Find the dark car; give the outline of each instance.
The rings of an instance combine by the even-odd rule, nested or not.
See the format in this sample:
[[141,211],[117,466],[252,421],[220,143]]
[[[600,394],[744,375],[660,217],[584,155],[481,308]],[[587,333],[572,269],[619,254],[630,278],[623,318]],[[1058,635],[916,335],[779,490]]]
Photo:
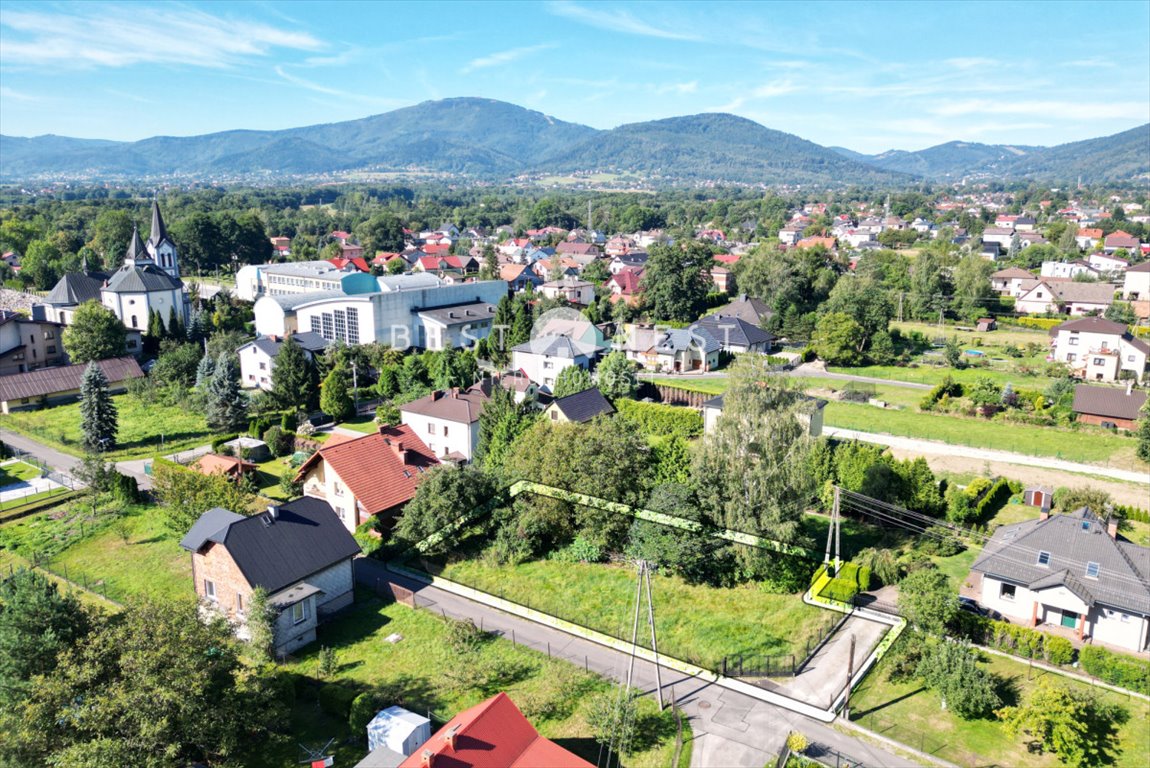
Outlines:
[[959,596],[959,606],[961,610],[980,616],[1002,621],[1002,615],[996,611],[985,608],[978,603],[975,599],[969,597]]

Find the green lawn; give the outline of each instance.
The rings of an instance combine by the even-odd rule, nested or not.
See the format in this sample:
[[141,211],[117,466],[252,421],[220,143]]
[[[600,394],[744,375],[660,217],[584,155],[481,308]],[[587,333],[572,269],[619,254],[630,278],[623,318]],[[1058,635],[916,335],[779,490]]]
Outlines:
[[[797,655],[796,662],[804,655],[806,642],[827,622],[823,611],[803,603],[799,595],[769,594],[753,584],[728,589],[689,585],[676,576],[654,575],[652,581],[659,651],[710,669],[718,668],[724,656],[740,654]],[[442,576],[617,637],[629,638],[635,586],[635,574],[633,568],[608,564],[566,563],[549,560],[529,562],[513,566],[494,566],[478,558],[447,564]]]
[[0,463],[0,490],[5,486],[38,478],[41,476],[41,469],[35,466],[19,460],[13,459]]
[[[114,605],[93,592],[78,588],[49,572],[40,569],[41,574],[57,584],[60,591],[74,593],[81,603],[110,610],[116,610]],[[7,576],[16,569],[29,567],[29,561],[8,549],[0,548],[0,578]]]
[[92,584],[101,592],[118,600],[133,596],[150,595],[166,599],[186,598],[193,594],[190,555],[178,546],[179,537],[164,526],[158,506],[138,506],[120,522],[114,522],[93,535],[83,539],[65,549],[49,561],[50,568],[76,582]]
[[830,372],[884,379],[936,385],[948,376],[961,383],[968,384],[983,376],[988,377],[1000,386],[1010,383],[1017,389],[1029,389],[1044,390],[1053,380],[1045,376],[1031,376],[1012,371],[976,366],[959,369],[943,366],[929,366],[909,367],[872,365],[855,367],[827,367]]
[[[963,721],[941,707],[938,694],[923,689],[918,680],[894,683],[889,680],[889,655],[862,682],[852,698],[852,721],[903,743],[964,766],[980,765],[1052,767],[1060,764],[1054,755],[1029,753],[1022,738],[1010,738],[996,719]],[[1143,700],[1094,688],[1100,699],[1123,706],[1129,716],[1118,728],[1113,742],[1115,754],[1114,765],[1141,768],[1150,761],[1150,705]],[[1023,701],[1041,678],[1050,674],[1037,669],[1030,670],[1025,663],[988,654],[984,663],[990,672],[1003,679],[1012,700]],[[1060,684],[1082,689],[1090,687],[1060,676],[1053,676]]]
[[957,330],[954,325],[939,325],[919,322],[896,322],[889,324],[893,328],[897,328],[906,333],[917,331],[924,334],[928,339],[956,337],[964,348],[982,348],[1004,347],[1010,343],[1023,348],[1028,343],[1036,343],[1046,348],[1051,340],[1045,331],[1034,329],[1000,327],[999,330],[987,332]]
[[1037,456],[1050,456],[1077,462],[1108,463],[1118,451],[1129,453],[1134,444],[1131,438],[1093,429],[1069,430],[1053,427],[1032,426],[901,410],[877,410],[874,406],[831,401],[824,410],[824,423],[828,426],[946,442],[952,444],[1002,450]]
[[725,392],[728,387],[728,378],[662,377],[643,379],[657,386],[662,385],[690,391],[716,395]]
[[938,566],[939,570],[949,578],[956,591],[961,588],[970,572],[971,567],[981,551],[981,546],[973,545],[957,555],[946,557],[932,555],[931,560]]
[[366,434],[375,433],[378,429],[378,425],[375,423],[373,415],[366,415],[347,421],[340,422],[339,426],[358,432]]
[[[167,454],[190,449],[210,442],[211,437],[203,416],[184,407],[142,402],[133,395],[123,394],[113,397],[118,413],[119,432],[117,448],[105,454],[107,459],[114,461],[152,457],[162,452]],[[82,456],[79,407],[77,402],[39,410],[19,411],[4,416],[4,426],[69,454]]]
[[[594,763],[600,751],[585,718],[589,696],[612,688],[608,682],[573,665],[500,638],[484,642],[476,652],[480,659],[498,667],[499,673],[464,686],[450,677],[462,660],[446,641],[446,626],[437,614],[382,601],[373,595],[359,593],[355,607],[320,629],[318,639],[285,668],[306,677],[292,715],[292,739],[267,754],[267,768],[296,764],[299,742],[318,746],[335,737],[336,765],[352,765],[367,753],[364,734],[351,734],[347,722],[326,716],[314,701],[320,684],[315,679],[319,647],[326,646],[336,649],[339,669],[332,682],[360,691],[383,689],[393,692],[388,698],[422,715],[431,710],[435,729],[453,715],[504,689],[524,711],[540,733]],[[674,721],[670,711],[660,714],[654,701],[645,697],[640,703],[639,729],[643,748],[621,762],[628,768],[659,768],[670,765],[674,747]],[[394,633],[404,638],[396,644],[384,642],[384,637]],[[550,709],[549,717],[539,713]]]

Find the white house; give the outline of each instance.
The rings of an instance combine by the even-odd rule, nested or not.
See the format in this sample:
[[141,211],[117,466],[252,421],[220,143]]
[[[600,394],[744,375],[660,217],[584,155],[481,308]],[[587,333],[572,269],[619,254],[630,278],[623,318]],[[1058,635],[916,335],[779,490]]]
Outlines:
[[1125,273],[1122,294],[1125,299],[1131,301],[1145,301],[1150,299],[1150,260],[1141,264],[1128,268]]
[[1150,649],[1150,549],[1140,547],[1118,536],[1116,518],[1105,522],[1085,507],[1069,514],[1049,515],[1044,512],[1037,519],[998,527],[972,567],[979,603],[1014,622],[1034,627],[1050,626],[1064,628],[1080,641],[1088,639],[1136,652]]
[[1098,317],[1091,317],[1066,322],[1052,329],[1053,345],[1052,357],[1056,361],[1065,363],[1071,368],[1072,374],[1088,380],[1113,381],[1118,379],[1122,371],[1128,371],[1140,383],[1143,379],[1150,350],[1150,344],[1131,335],[1125,325]]
[[1072,315],[1083,315],[1094,312],[1104,312],[1112,303],[1118,287],[1111,283],[1078,282],[1064,279],[1058,280],[1049,278],[1041,279],[1030,288],[1026,288],[1026,281],[1022,282],[1023,292],[1015,302],[1016,312],[1033,314],[1052,313],[1062,313]]
[[573,339],[562,335],[537,337],[512,348],[512,369],[521,372],[549,393],[552,389],[560,372],[566,368],[576,366],[589,370],[594,360],[603,349],[602,347]]
[[568,276],[558,280],[544,283],[540,288],[540,292],[549,299],[564,299],[571,303],[587,306],[595,300],[595,287],[593,283],[573,277]]
[[[798,414],[799,421],[806,427],[808,436],[815,437],[822,435],[823,425],[823,411],[827,404],[827,400],[804,396],[804,399],[810,406]],[[724,395],[719,395],[702,403],[702,414],[704,418],[704,434],[708,434],[714,431],[719,419],[723,415],[724,403]]]
[[402,423],[411,428],[412,432],[420,437],[434,455],[444,459],[472,461],[478,448],[479,438],[479,419],[489,399],[481,387],[475,386],[464,391],[454,388],[448,391],[436,390],[426,397],[401,405],[400,410]]
[[1047,277],[1071,279],[1079,275],[1086,275],[1096,277],[1100,276],[1100,270],[1081,260],[1071,262],[1049,261],[1042,262],[1040,273],[1040,277]]
[[1099,253],[1093,253],[1087,257],[1087,263],[1092,267],[1102,273],[1115,276],[1121,276],[1129,266],[1129,261],[1125,259],[1109,254]]
[[237,353],[240,363],[240,376],[241,386],[245,388],[258,388],[267,391],[271,391],[271,378],[275,359],[284,343],[296,343],[300,345],[309,359],[323,352],[328,342],[319,335],[311,333],[298,333],[285,337],[260,337],[238,348]]
[[722,344],[705,328],[696,324],[686,329],[670,329],[633,325],[628,327],[623,349],[628,358],[651,370],[675,372],[702,371],[712,370],[718,366]]
[[1035,276],[1029,271],[1016,267],[1010,267],[993,273],[990,278],[993,289],[1000,295],[1018,297],[1022,294],[1022,287],[1027,280],[1033,285]]

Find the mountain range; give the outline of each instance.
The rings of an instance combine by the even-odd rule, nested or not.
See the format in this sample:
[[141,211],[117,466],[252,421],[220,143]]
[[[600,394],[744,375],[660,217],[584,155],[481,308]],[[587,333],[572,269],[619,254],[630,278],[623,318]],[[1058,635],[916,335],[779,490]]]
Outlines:
[[703,114],[630,124],[605,131],[563,121],[509,103],[477,98],[456,98],[428,102],[357,120],[272,131],[235,130],[191,137],[155,137],[133,142],[80,139],[51,135],[27,138],[0,135],[0,179],[11,181],[41,178],[218,178],[250,175],[307,177],[364,170],[449,173],[489,179],[576,172],[632,174],[656,183],[718,181],[745,183],[824,185],[862,184],[901,185],[920,180],[959,180],[969,177],[1093,182],[1130,180],[1150,175],[1150,124],[1111,136],[1049,148],[952,142],[916,152],[894,151],[870,155],[820,145],[730,114]]

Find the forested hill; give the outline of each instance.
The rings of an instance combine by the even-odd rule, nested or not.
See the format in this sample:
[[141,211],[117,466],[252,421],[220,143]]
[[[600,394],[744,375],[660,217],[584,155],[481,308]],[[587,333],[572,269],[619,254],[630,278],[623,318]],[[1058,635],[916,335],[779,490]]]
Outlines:
[[358,170],[395,170],[461,174],[497,181],[520,175],[598,171],[633,174],[660,181],[722,181],[792,185],[901,184],[914,177],[941,179],[980,173],[1006,178],[1017,176],[1084,181],[1129,179],[1150,172],[1150,125],[1110,137],[1048,149],[1027,147],[1009,148],[954,142],[918,152],[892,152],[872,157],[841,149],[831,149],[730,114],[704,114],[631,124],[606,131],[566,122],[509,103],[477,98],[456,98],[428,102],[363,119],[275,131],[236,130],[191,137],[154,137],[131,143],[49,136],[30,138],[0,136],[0,179],[67,178],[79,179],[173,177],[212,179],[261,174],[273,179],[289,176],[315,176]]
[[1005,179],[1030,179],[1058,182],[1080,181],[1087,183],[1136,180],[1150,175],[1150,123],[1114,135],[1050,147],[1011,145],[992,145],[955,141],[913,152],[895,150],[871,156],[840,148],[834,149],[843,156],[884,170],[895,171],[934,180],[960,180],[965,177],[985,177]]

